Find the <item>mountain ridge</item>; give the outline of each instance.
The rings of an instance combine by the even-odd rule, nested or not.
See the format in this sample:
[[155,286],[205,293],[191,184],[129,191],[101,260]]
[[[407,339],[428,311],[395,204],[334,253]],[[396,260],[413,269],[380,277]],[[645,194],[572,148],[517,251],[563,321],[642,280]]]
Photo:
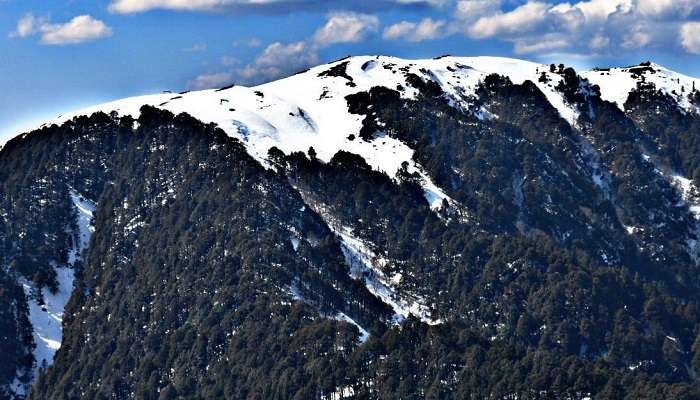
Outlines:
[[[409,60],[386,56],[352,56],[316,66],[292,76],[253,87],[230,85],[222,88],[191,92],[165,93],[127,98],[90,107],[66,114],[42,125],[60,124],[77,116],[101,112],[138,117],[140,106],[149,105],[176,113],[185,112],[206,123],[215,123],[231,136],[241,140],[254,158],[266,166],[268,149],[276,147],[287,153],[307,150],[312,146],[321,160],[329,161],[340,149],[360,155],[376,170],[394,177],[404,161],[409,163],[410,171],[420,173],[427,198],[435,208],[449,197],[427,177],[422,167],[411,160],[414,150],[391,137],[372,142],[348,140],[360,136],[362,117],[347,112],[346,97],[375,87],[400,88],[402,98],[413,99],[417,90],[407,81],[410,76],[436,82],[453,106],[473,113],[480,118],[494,118],[490,111],[475,107],[475,90],[490,73],[505,76],[516,84],[532,81],[564,120],[575,128],[580,112],[556,86],[563,82],[564,65],[555,66],[502,57],[461,57],[443,56],[430,59]],[[676,73],[654,63],[644,62],[637,66],[595,69],[580,73],[581,77],[600,88],[602,100],[611,100],[624,112],[624,102],[639,82],[646,82],[645,74],[653,73],[650,83],[664,82],[658,89],[669,95],[672,91],[683,109],[697,112],[698,108],[690,103],[678,88],[688,86],[688,91],[700,87],[700,80]],[[635,68],[641,68],[641,75],[636,75]],[[337,132],[338,125],[343,127],[343,132]],[[627,77],[624,85],[618,82]]]
[[[700,120],[689,81],[653,65],[580,74],[570,68],[491,58],[450,58],[410,61],[369,56],[344,59],[256,88],[234,87],[123,100],[72,114],[9,142],[0,153],[0,279],[11,289],[0,293],[2,304],[14,304],[18,317],[0,321],[8,341],[0,344],[14,356],[16,370],[0,369],[0,377],[15,386],[0,386],[0,398],[9,390],[16,399],[33,386],[31,398],[109,397],[128,398],[488,398],[695,398],[700,359],[699,239],[700,235]],[[66,295],[60,272],[66,267],[75,273],[74,291],[66,306],[55,363],[41,364],[41,307],[54,291]],[[620,107],[604,86],[619,73],[637,81]],[[84,228],[95,229],[81,256],[76,258]]]

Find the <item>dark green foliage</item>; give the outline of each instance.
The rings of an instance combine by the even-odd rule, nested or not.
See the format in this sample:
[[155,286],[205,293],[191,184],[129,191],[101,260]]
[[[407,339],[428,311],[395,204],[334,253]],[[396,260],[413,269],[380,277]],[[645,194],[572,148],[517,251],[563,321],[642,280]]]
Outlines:
[[[26,301],[23,291],[4,269],[0,274],[0,359],[0,382],[11,382],[18,376],[29,380],[33,358],[30,352],[32,344],[31,327],[27,317]],[[0,398],[6,398],[9,394],[5,392],[6,387],[0,387]]]
[[354,79],[349,75],[347,73],[347,67],[349,64],[348,60],[344,62],[341,62],[330,68],[329,69],[318,74],[319,77],[339,77],[343,78],[347,80],[346,85],[350,87],[355,87]]
[[[0,152],[0,217],[0,263],[1,351],[11,351],[10,366],[0,370],[0,380],[7,383],[17,368],[30,368],[31,333],[26,318],[8,318],[13,313],[26,316],[26,298],[14,281],[20,276],[40,287],[56,286],[50,263],[65,264],[75,218],[68,195],[71,189],[97,202],[95,232],[78,275],[77,288],[67,310],[64,341],[53,366],[41,374],[31,397],[38,399],[108,398],[171,399],[207,398],[256,399],[321,399],[344,388],[360,399],[389,398],[472,399],[495,398],[697,399],[700,367],[700,300],[697,267],[686,246],[696,224],[678,193],[656,169],[659,164],[691,176],[697,168],[697,117],[679,111],[673,100],[643,85],[629,97],[627,114],[600,99],[599,93],[570,68],[552,65],[550,72],[564,77],[557,89],[580,114],[576,130],[563,120],[532,81],[517,85],[496,74],[486,78],[471,101],[493,119],[452,107],[429,74],[407,76],[408,84],[421,90],[417,100],[404,100],[398,91],[376,88],[347,97],[349,111],[364,117],[360,140],[383,140],[382,134],[400,139],[415,149],[414,160],[453,199],[432,211],[421,188],[422,176],[403,165],[394,179],[372,169],[359,155],[341,151],[324,164],[311,146],[306,153],[285,154],[273,147],[268,154],[273,170],[265,169],[249,156],[242,144],[214,126],[145,106],[138,121],[101,113],[43,129],[11,142]],[[412,316],[392,327],[392,310],[367,290],[361,276],[355,281],[335,231],[350,232],[377,255],[376,267],[385,277],[398,277],[395,291],[403,298],[420,301],[428,317],[443,322],[432,327]],[[373,334],[365,344],[359,344],[357,328],[330,318],[340,311],[348,315]],[[347,63],[340,63],[321,75],[345,78]]]

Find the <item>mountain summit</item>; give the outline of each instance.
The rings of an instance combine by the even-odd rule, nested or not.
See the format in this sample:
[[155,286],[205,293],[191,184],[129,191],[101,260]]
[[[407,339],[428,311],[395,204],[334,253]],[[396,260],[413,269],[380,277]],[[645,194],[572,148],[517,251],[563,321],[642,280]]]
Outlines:
[[700,81],[647,62],[635,66],[578,72],[569,67],[490,57],[419,60],[368,56],[346,58],[253,88],[233,85],[218,89],[128,98],[64,115],[8,142],[0,151],[0,352],[6,361],[0,368],[0,398],[67,399],[77,398],[160,399],[195,398],[305,399],[466,398],[637,399],[700,398],[700,243]]

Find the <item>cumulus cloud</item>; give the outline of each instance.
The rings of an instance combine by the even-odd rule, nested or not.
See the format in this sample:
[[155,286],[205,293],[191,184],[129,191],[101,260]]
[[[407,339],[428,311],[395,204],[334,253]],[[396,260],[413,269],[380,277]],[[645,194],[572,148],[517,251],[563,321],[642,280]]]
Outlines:
[[275,42],[270,44],[259,53],[253,62],[232,72],[239,81],[246,84],[257,84],[286,76],[320,63],[319,50],[330,45],[341,43],[354,43],[364,40],[370,35],[378,31],[380,23],[376,16],[368,14],[343,12],[345,13],[329,13],[326,23],[322,26],[308,39],[290,43]]
[[681,32],[681,42],[684,49],[690,53],[696,54],[700,54],[700,22],[690,22],[682,25],[680,32]]
[[277,79],[308,68],[319,63],[320,59],[316,48],[305,41],[289,43],[274,42],[263,49],[251,63],[239,68],[234,68],[239,62],[236,58],[226,57],[221,58],[221,64],[233,68],[226,71],[201,75],[190,81],[187,85],[188,89],[198,90],[222,87],[232,82],[243,84],[254,85]]
[[249,84],[255,84],[280,78],[310,67],[319,63],[319,56],[316,49],[312,47],[306,42],[301,41],[287,44],[276,42],[269,45],[258,55],[253,63],[236,70],[235,73],[240,81]]
[[385,29],[383,35],[384,39],[395,40],[404,39],[411,42],[417,42],[439,38],[445,35],[446,21],[434,20],[430,18],[426,18],[418,23],[404,21],[390,26]]
[[368,34],[378,31],[379,25],[379,19],[373,15],[345,12],[347,13],[335,13],[329,16],[328,20],[325,25],[317,30],[313,38],[314,43],[322,47],[338,43],[353,43],[363,41]]
[[[461,32],[474,39],[494,39],[512,43],[515,52],[519,54],[539,54],[562,51],[584,54],[597,53],[612,53],[664,47],[668,49],[681,48],[689,52],[694,48],[693,23],[700,15],[700,0],[586,0],[556,4],[546,0],[529,0],[522,2],[518,7],[505,9],[506,0],[460,0],[456,2],[452,20],[448,24],[448,32]],[[411,26],[405,24],[394,29],[397,36],[402,29],[407,32]]]
[[238,58],[230,56],[223,56],[221,59],[221,64],[225,66],[231,66],[236,65],[240,63],[240,61]]
[[38,18],[28,14],[19,20],[15,31],[10,33],[10,37],[25,38],[37,34],[41,35],[40,43],[47,45],[65,45],[76,44],[93,41],[108,37],[112,35],[112,29],[103,22],[88,15],[77,16],[65,23],[61,24],[53,24],[49,22],[47,18]]
[[467,29],[471,37],[478,38],[487,38],[503,34],[511,34],[524,32],[532,29],[542,23],[546,18],[546,12],[549,7],[549,4],[538,2],[529,2],[509,12],[500,12],[494,15],[481,17],[471,26]]
[[257,65],[265,67],[284,65],[288,65],[294,67],[305,67],[312,64],[318,63],[318,55],[314,50],[310,49],[306,42],[298,42],[286,44],[275,42],[266,47],[261,54],[257,56],[256,61]]
[[456,3],[455,17],[461,20],[468,21],[472,21],[487,15],[493,15],[499,13],[501,6],[501,2],[498,0],[461,0]]
[[593,50],[600,50],[605,48],[609,46],[610,42],[610,38],[607,37],[602,34],[596,34],[589,42],[589,48]]
[[46,24],[40,27],[42,33],[41,42],[48,45],[62,45],[83,43],[108,37],[112,35],[112,29],[103,22],[95,19],[88,15],[81,15],[64,24]]

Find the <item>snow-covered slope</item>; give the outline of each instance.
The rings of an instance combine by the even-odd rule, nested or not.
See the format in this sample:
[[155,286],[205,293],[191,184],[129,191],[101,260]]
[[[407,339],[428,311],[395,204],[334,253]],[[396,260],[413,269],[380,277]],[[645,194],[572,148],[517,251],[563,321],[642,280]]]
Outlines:
[[[389,137],[380,137],[371,142],[352,140],[350,134],[357,137],[362,125],[362,116],[349,113],[345,96],[380,86],[399,90],[405,98],[414,98],[418,92],[406,81],[409,73],[437,82],[455,106],[469,109],[476,89],[486,76],[494,73],[506,76],[514,83],[519,84],[529,80],[536,84],[565,120],[574,126],[579,113],[567,103],[556,87],[562,78],[557,74],[548,74],[548,82],[539,82],[540,73],[549,72],[549,66],[515,59],[491,57],[445,57],[423,60],[409,60],[380,56],[358,56],[319,66],[293,76],[252,88],[237,86],[223,89],[178,93],[166,93],[123,99],[63,115],[46,124],[61,123],[79,115],[88,115],[96,111],[111,112],[137,117],[141,106],[146,104],[169,110],[175,113],[186,112],[202,121],[216,123],[229,134],[244,141],[253,156],[264,162],[269,148],[276,146],[286,153],[314,148],[319,158],[327,161],[340,149],[360,155],[374,168],[393,176],[404,161],[410,161],[414,150],[397,140]],[[668,70],[652,63],[649,68],[637,67],[592,70],[580,74],[601,87],[603,99],[615,102],[621,106],[641,78],[654,83],[662,90],[677,97],[682,106],[688,110],[692,107],[683,92],[687,93],[695,83],[700,89],[700,81]],[[339,67],[340,73],[328,73],[333,67]],[[417,171],[419,166],[412,165]]]
[[[514,59],[491,57],[444,57],[422,60],[410,60],[381,56],[358,56],[319,66],[293,76],[252,88],[239,86],[194,92],[166,93],[123,99],[60,116],[46,124],[61,123],[80,115],[88,115],[98,111],[111,112],[138,117],[141,106],[150,105],[178,113],[185,112],[207,123],[215,123],[230,135],[244,141],[251,155],[265,164],[268,151],[273,145],[286,153],[314,148],[320,160],[329,161],[340,149],[360,155],[375,169],[393,177],[404,162],[408,163],[410,172],[416,172],[422,177],[426,200],[435,209],[440,207],[443,199],[450,201],[446,194],[432,182],[421,166],[412,161],[414,150],[399,140],[379,134],[373,141],[358,140],[363,116],[349,113],[346,96],[381,86],[399,90],[404,98],[415,98],[418,90],[409,84],[409,73],[438,83],[455,107],[460,107],[481,117],[488,113],[472,106],[476,89],[488,74],[506,75],[513,83],[520,84],[528,80],[536,84],[563,119],[575,127],[578,116],[576,108],[568,104],[556,87],[563,78],[558,73],[549,73],[550,66]],[[603,99],[615,102],[622,108],[627,97],[639,80],[653,82],[661,89],[677,98],[683,108],[689,110],[693,108],[684,93],[696,86],[700,87],[700,81],[668,70],[655,64],[627,68],[599,69],[581,74],[600,87]],[[542,73],[547,73],[547,80],[539,80]]]
[[[261,160],[266,160],[268,148],[275,146],[286,152],[305,151],[313,146],[319,158],[327,161],[340,149],[363,156],[372,167],[393,176],[404,161],[410,161],[413,150],[397,140],[383,136],[370,143],[360,140],[349,140],[350,135],[358,136],[362,123],[362,116],[349,113],[345,97],[378,86],[394,89],[401,88],[403,97],[414,98],[418,92],[407,83],[408,73],[438,82],[456,106],[468,108],[478,85],[489,74],[496,73],[507,76],[515,83],[522,83],[527,80],[534,81],[564,118],[573,124],[577,116],[573,108],[566,105],[562,95],[555,88],[560,77],[553,75],[550,83],[537,82],[540,72],[548,70],[547,66],[519,60],[490,57],[460,58],[452,57],[424,60],[406,60],[390,57],[364,56],[355,57],[316,67],[291,77],[252,88],[236,86],[222,90],[209,90],[176,94],[167,93],[123,99],[63,115],[46,124],[61,123],[79,115],[88,115],[96,111],[111,112],[137,117],[141,106],[146,104],[169,110],[175,113],[186,112],[202,121],[216,123],[229,134],[244,141],[252,155]],[[344,64],[346,76],[322,76],[328,69]]]
[[[341,149],[361,156],[375,169],[393,177],[404,162],[409,162],[409,172],[417,172],[422,178],[427,202],[435,209],[440,207],[443,199],[450,201],[441,189],[433,184],[421,166],[412,161],[414,150],[397,139],[380,136],[371,141],[356,140],[362,127],[362,116],[349,113],[346,96],[380,86],[399,90],[405,98],[414,98],[418,91],[407,82],[408,73],[437,82],[455,106],[468,109],[479,84],[489,74],[496,73],[508,76],[515,83],[522,83],[527,80],[534,81],[565,120],[574,125],[577,115],[573,108],[566,105],[561,93],[555,90],[559,76],[553,75],[548,83],[537,82],[539,74],[549,68],[543,65],[512,59],[488,57],[463,58],[449,57],[425,60],[405,60],[391,57],[364,56],[350,58],[319,66],[291,77],[252,88],[236,86],[223,89],[178,93],[165,93],[124,99],[65,114],[46,124],[59,124],[80,115],[89,115],[97,111],[112,112],[137,117],[142,105],[151,105],[177,113],[185,112],[205,122],[215,123],[230,135],[242,139],[251,154],[265,164],[269,148],[276,146],[286,153],[314,148],[319,159],[327,161]],[[334,67],[340,68],[341,74],[327,73]]]
[[602,99],[617,104],[620,109],[625,110],[624,106],[630,92],[634,90],[639,82],[653,83],[657,89],[673,97],[684,110],[697,112],[696,107],[690,103],[687,95],[695,89],[700,90],[700,79],[693,78],[673,71],[654,63],[644,63],[640,65],[622,68],[601,68],[582,73],[581,75],[600,87]]
[[[75,247],[69,251],[68,266],[55,268],[57,276],[58,290],[54,293],[45,288],[40,291],[28,281],[21,280],[24,291],[29,300],[29,319],[32,325],[34,342],[36,346],[34,350],[35,363],[32,380],[37,377],[40,369],[44,369],[53,363],[54,355],[62,345],[63,329],[62,323],[65,308],[72,294],[75,276],[74,265],[81,257],[81,253],[87,246],[94,229],[91,225],[95,204],[72,191],[71,196],[76,214],[78,231],[76,232],[77,240]],[[16,382],[14,392],[21,394],[26,392],[28,388]]]
[[[578,115],[576,109],[567,104],[562,94],[556,88],[562,77],[557,74],[548,74],[549,82],[539,82],[540,73],[549,72],[549,66],[515,59],[492,57],[442,57],[434,59],[408,60],[383,56],[357,56],[318,66],[293,76],[252,88],[237,86],[216,90],[176,93],[164,93],[123,99],[65,114],[45,124],[61,123],[80,115],[88,115],[98,111],[108,112],[116,111],[121,115],[137,116],[142,105],[151,105],[177,113],[186,112],[202,121],[216,123],[229,134],[243,140],[256,158],[264,160],[270,147],[275,146],[286,152],[304,151],[313,146],[321,160],[328,160],[340,149],[361,155],[376,169],[393,175],[403,162],[410,159],[413,151],[402,143],[390,138],[380,138],[371,143],[347,139],[351,134],[357,136],[361,127],[362,116],[350,114],[345,97],[378,86],[400,90],[404,98],[414,98],[418,91],[407,82],[407,73],[437,82],[455,105],[468,109],[476,89],[486,76],[493,73],[507,76],[513,83],[520,84],[528,80],[536,84],[564,119],[574,126]],[[685,109],[692,108],[686,94],[694,87],[700,88],[700,80],[676,73],[656,64],[644,64],[636,67],[604,69],[580,72],[583,77],[600,86],[603,99],[614,102],[622,107],[629,94],[641,79],[653,83],[660,89],[674,96]],[[328,74],[328,70],[343,65],[343,74]]]

